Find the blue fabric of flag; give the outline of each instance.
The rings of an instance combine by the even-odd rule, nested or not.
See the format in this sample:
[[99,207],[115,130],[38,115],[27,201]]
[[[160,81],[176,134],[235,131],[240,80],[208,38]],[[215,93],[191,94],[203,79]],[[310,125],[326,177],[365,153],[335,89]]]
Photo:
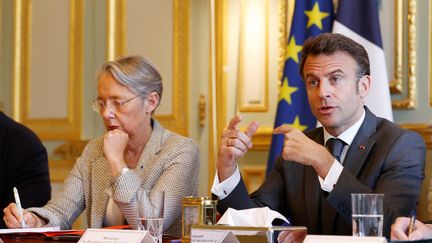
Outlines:
[[[299,73],[299,64],[301,60],[301,48],[305,40],[310,37],[326,32],[330,32],[333,24],[333,7],[332,0],[296,0],[295,5],[290,33],[287,41],[286,54],[287,52],[284,68],[283,77],[282,77],[278,104],[274,127],[277,127],[283,124],[288,124],[303,131],[316,127],[316,119],[311,112],[304,83]],[[267,176],[274,166],[275,161],[282,151],[284,140],[283,135],[273,135],[272,138],[266,173]]]
[[[383,48],[382,44],[382,40],[380,30],[379,16],[377,4],[376,0],[344,0],[339,2],[338,12],[336,18],[339,22],[376,45]],[[358,13],[367,13],[367,15],[361,15]]]

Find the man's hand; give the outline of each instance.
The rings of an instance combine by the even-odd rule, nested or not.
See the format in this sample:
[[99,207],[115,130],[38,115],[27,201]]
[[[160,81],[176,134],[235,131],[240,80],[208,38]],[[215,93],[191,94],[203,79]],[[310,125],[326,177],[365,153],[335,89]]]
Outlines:
[[318,175],[322,178],[326,177],[334,161],[334,158],[326,148],[307,137],[304,133],[299,130],[288,125],[284,124],[274,129],[274,134],[284,134],[284,144],[282,154],[283,159],[297,162],[306,165],[311,166],[317,171]]
[[241,121],[241,117],[236,116],[231,119],[227,128],[223,131],[220,145],[217,164],[218,176],[220,181],[223,181],[231,176],[235,172],[236,168],[236,162],[239,158],[244,156],[248,149],[252,147],[252,143],[251,138],[256,132],[259,126],[257,122],[251,122],[248,126],[245,132],[238,130],[238,125]]
[[302,243],[307,235],[307,230],[297,230],[295,231],[282,231],[279,235],[277,239],[278,243]]

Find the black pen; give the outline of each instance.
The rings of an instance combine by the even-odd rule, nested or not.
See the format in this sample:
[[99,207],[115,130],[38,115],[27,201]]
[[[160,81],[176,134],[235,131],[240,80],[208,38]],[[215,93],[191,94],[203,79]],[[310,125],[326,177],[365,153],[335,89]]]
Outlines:
[[412,213],[411,213],[409,226],[408,231],[408,236],[409,238],[412,233],[414,229],[416,219],[416,215],[414,209]]

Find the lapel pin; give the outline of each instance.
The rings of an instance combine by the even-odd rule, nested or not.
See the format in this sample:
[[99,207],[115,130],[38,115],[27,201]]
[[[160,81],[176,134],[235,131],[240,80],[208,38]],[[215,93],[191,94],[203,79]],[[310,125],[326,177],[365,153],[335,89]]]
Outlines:
[[364,145],[360,145],[359,147],[361,150],[365,150],[366,147]]

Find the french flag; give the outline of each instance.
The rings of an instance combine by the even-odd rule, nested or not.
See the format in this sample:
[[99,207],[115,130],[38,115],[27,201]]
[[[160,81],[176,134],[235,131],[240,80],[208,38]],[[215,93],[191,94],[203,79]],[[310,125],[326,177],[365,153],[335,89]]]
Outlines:
[[393,117],[391,107],[391,103],[386,65],[380,30],[378,7],[377,0],[343,0],[339,2],[337,14],[333,26],[333,32],[342,34],[350,38],[363,45],[367,51],[369,56],[371,73],[371,84],[370,91],[365,102],[369,109],[376,115],[387,119],[393,122]]

